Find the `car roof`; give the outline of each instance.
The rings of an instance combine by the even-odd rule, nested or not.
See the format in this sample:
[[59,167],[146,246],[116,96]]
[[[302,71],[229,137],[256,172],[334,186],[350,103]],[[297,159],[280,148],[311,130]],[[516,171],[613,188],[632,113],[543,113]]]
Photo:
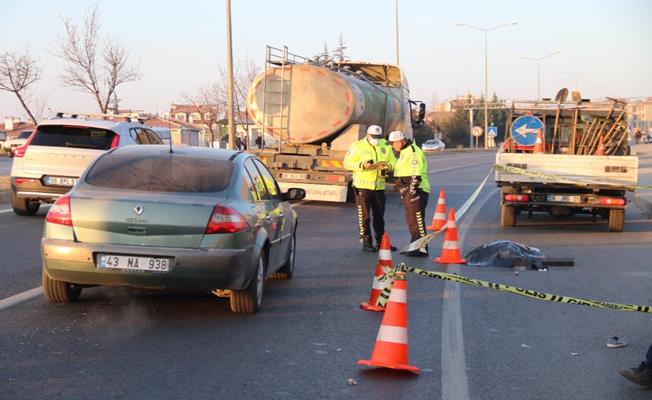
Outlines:
[[63,118],[55,118],[43,121],[38,126],[53,125],[60,125],[75,126],[97,128],[108,129],[112,130],[124,125],[138,127],[145,127],[143,125],[136,123],[122,121],[87,119]]
[[[211,158],[219,160],[226,160],[233,159],[242,152],[235,150],[219,149],[206,147],[184,146],[172,146],[173,154],[182,155]],[[167,143],[160,145],[129,145],[116,148],[109,153],[114,154],[130,154],[145,155],[164,154],[169,153],[170,147]]]

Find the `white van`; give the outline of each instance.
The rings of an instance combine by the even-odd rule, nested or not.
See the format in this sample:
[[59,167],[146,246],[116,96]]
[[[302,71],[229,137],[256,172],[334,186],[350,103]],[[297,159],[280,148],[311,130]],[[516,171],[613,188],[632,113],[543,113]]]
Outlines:
[[159,136],[144,125],[127,121],[103,120],[90,120],[75,118],[65,118],[59,113],[58,117],[41,122],[25,144],[13,149],[14,158],[10,178],[12,192],[11,201],[14,212],[19,215],[34,215],[38,210],[41,203],[51,203],[69,191],[76,183],[79,177],[88,165],[98,156],[109,149],[130,144],[164,144]]

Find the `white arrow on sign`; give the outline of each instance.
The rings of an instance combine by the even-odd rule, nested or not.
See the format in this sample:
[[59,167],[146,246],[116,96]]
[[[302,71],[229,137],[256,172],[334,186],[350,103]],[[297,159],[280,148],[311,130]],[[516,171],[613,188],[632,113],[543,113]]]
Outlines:
[[527,136],[528,133],[537,133],[537,129],[533,128],[527,128],[527,124],[524,124],[515,129],[515,132],[524,137]]

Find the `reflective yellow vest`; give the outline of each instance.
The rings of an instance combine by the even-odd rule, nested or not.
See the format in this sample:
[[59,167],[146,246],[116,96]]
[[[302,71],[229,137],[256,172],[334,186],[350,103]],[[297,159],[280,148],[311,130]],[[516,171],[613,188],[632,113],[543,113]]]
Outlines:
[[371,159],[375,163],[382,161],[388,162],[391,166],[395,162],[395,158],[390,147],[385,139],[380,139],[377,146],[372,146],[365,137],[364,139],[352,143],[349,148],[344,159],[344,167],[353,172],[353,186],[360,189],[381,190],[385,190],[385,179],[380,170],[372,169],[363,170],[362,165]]
[[421,181],[418,188],[427,193],[430,193],[430,186],[429,182],[427,161],[423,152],[415,143],[413,143],[400,151],[399,157],[395,164],[394,171],[394,176],[398,178],[402,177],[417,176],[421,176]]

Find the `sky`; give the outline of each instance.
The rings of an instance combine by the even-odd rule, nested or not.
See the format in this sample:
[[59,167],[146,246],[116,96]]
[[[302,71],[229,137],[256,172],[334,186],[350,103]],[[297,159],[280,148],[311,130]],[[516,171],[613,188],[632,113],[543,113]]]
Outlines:
[[[516,21],[516,25],[488,31],[488,91],[506,99],[534,99],[537,92],[537,63],[520,57],[537,58],[559,51],[558,55],[540,61],[542,97],[553,97],[561,87],[575,88],[575,78],[565,74],[585,74],[578,79],[583,98],[652,96],[652,0],[595,1],[587,0],[547,0],[541,3],[505,0],[485,1],[399,0],[400,64],[409,81],[412,99],[425,101],[428,105],[468,93],[482,93],[484,85],[484,32],[455,24],[460,22],[486,28]],[[177,1],[159,0],[104,0],[99,3],[101,31],[104,36],[119,40],[130,52],[130,58],[140,65],[141,79],[118,87],[119,107],[162,113],[168,112],[170,104],[183,102],[183,95],[195,93],[199,87],[219,80],[219,67],[226,65],[226,9],[224,1],[194,0]],[[249,58],[262,67],[266,45],[287,46],[295,54],[312,56],[322,51],[325,42],[333,50],[341,34],[347,47],[346,54],[353,60],[395,63],[395,0],[331,0],[327,1],[287,0],[232,0],[232,29],[234,62]],[[85,11],[94,1],[0,0],[0,52],[29,50],[43,68],[43,79],[35,85],[31,98],[42,98],[50,111],[96,112],[97,107],[91,96],[62,86],[58,77],[64,64],[55,54],[57,41],[64,33],[61,14],[81,23]],[[12,93],[0,91],[0,116],[23,116],[22,108]]]

